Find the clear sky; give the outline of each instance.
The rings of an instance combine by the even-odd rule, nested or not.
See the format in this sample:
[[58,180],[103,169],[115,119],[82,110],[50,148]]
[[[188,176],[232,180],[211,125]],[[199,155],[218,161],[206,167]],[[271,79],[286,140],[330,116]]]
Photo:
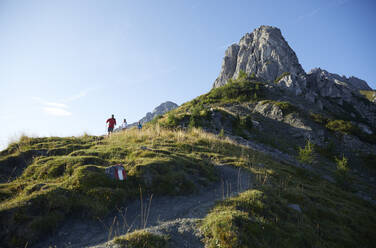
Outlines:
[[244,35],[261,25],[270,25],[279,27],[288,43],[296,53],[302,66],[307,72],[314,67],[320,67],[334,73],[349,76],[353,75],[367,81],[372,88],[376,88],[376,67],[376,0],[275,0],[230,0],[226,1],[214,0],[180,0],[138,1],[52,0],[0,0],[0,148],[23,133],[33,136],[57,135],[62,136],[105,133],[105,120],[113,113],[117,119],[127,118],[129,123],[136,121],[162,102],[169,100],[180,104],[208,91],[219,73],[225,49]]

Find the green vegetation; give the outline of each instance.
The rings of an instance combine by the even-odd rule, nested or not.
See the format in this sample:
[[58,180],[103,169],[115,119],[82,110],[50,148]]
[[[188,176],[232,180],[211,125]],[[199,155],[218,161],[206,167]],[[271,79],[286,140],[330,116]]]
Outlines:
[[280,83],[278,82],[284,77],[290,75],[290,72],[283,72],[280,76],[276,78],[274,82],[276,83]]
[[322,115],[318,113],[310,113],[310,115],[309,115],[312,120],[317,123],[325,126],[328,122],[328,118],[327,118]]
[[[376,208],[369,203],[362,200],[350,192],[344,191],[339,187],[309,173],[303,169],[294,168],[271,161],[264,157],[264,167],[248,167],[255,175],[254,188],[234,197],[218,203],[204,219],[201,224],[201,230],[204,234],[206,247],[236,248],[241,247],[374,247],[376,228]],[[289,204],[296,204],[300,207],[301,211],[294,210]]]
[[359,93],[361,94],[371,102],[373,102],[375,100],[376,96],[376,91],[372,90],[360,90]]
[[220,139],[224,139],[225,137],[224,129],[222,128],[219,133],[218,136]]
[[198,104],[194,106],[192,106],[190,111],[191,113],[189,121],[189,127],[191,128],[198,127],[203,125],[203,121],[206,120],[210,119],[210,115],[208,111],[206,110],[202,104]]
[[[239,102],[252,101],[260,99],[263,95],[263,83],[254,81],[254,77],[248,77],[244,72],[240,72],[237,79],[229,79],[227,84],[223,86],[216,88],[212,89],[209,93],[203,95],[191,101],[190,104],[195,105],[199,103],[203,105],[208,104],[218,103],[235,102]],[[257,99],[254,99],[256,93]],[[185,104],[181,107],[183,107],[189,104]]]
[[179,120],[177,119],[176,114],[172,111],[171,110],[168,114],[166,125],[168,127],[175,127],[179,124]]
[[261,103],[264,104],[270,103],[279,107],[282,111],[284,115],[286,115],[294,112],[298,112],[298,108],[290,103],[291,102],[283,101],[266,100],[262,100]]
[[[241,149],[226,138],[221,139],[214,135],[206,133],[199,129],[192,128],[189,132],[165,130],[158,125],[152,126],[147,126],[140,132],[135,129],[113,134],[110,138],[87,136],[75,138],[31,138],[23,137],[18,143],[14,143],[1,153],[1,168],[11,168],[15,166],[13,159],[32,151],[33,155],[24,165],[17,178],[0,184],[0,218],[2,225],[0,235],[0,246],[24,247],[27,242],[30,246],[37,240],[55,229],[65,219],[72,215],[93,218],[102,217],[124,202],[133,199],[138,196],[140,186],[150,194],[158,195],[168,195],[186,194],[194,192],[199,184],[206,185],[217,179],[212,163],[222,163],[238,165],[238,159],[241,155]],[[104,172],[105,167],[122,162],[127,172],[127,181],[115,181],[107,177]]]
[[335,132],[339,132],[345,134],[349,134],[354,132],[355,128],[351,123],[352,122],[341,120],[330,120],[325,126],[326,128]]
[[348,188],[351,182],[351,178],[349,174],[349,170],[348,161],[346,157],[342,155],[342,159],[336,158],[335,158],[337,166],[336,167],[336,178],[337,182],[340,186],[344,188]]
[[245,133],[251,131],[253,125],[251,116],[248,116],[250,115],[240,117],[238,114],[233,121],[233,126],[232,124],[233,129],[233,133],[244,138],[246,138],[249,136]]
[[168,248],[168,237],[151,233],[143,230],[138,230],[140,231],[135,231],[131,233],[129,233],[124,236],[118,237],[114,239],[114,243],[119,245],[122,248]]
[[316,113],[310,113],[310,118],[317,123],[323,126],[329,130],[343,134],[349,134],[357,137],[363,141],[372,144],[376,144],[376,135],[375,133],[371,135],[367,134],[362,131],[356,126],[354,125],[349,121],[338,119],[333,119],[325,117],[323,115]]
[[280,102],[275,102],[275,105],[279,107],[281,109],[284,114],[288,114],[294,112],[298,111],[297,110],[297,108],[295,106],[288,102],[284,101]]
[[[229,102],[254,101],[254,93],[259,97],[263,95],[263,84],[251,81],[245,74],[239,74],[239,78],[225,86],[216,89],[147,124],[141,132],[135,129],[115,134],[108,138],[88,136],[73,138],[36,138],[22,137],[20,141],[12,144],[0,154],[0,242],[0,246],[11,247],[24,247],[26,243],[31,246],[41,237],[56,229],[69,216],[95,218],[104,216],[123,203],[138,197],[140,187],[149,194],[164,195],[188,194],[196,191],[199,184],[206,185],[218,179],[213,164],[225,164],[241,167],[253,173],[253,188],[237,196],[218,203],[200,224],[208,247],[372,247],[376,241],[376,208],[347,190],[350,180],[347,158],[337,159],[336,184],[329,183],[312,172],[281,162],[246,147],[237,145],[226,137],[223,128],[217,136],[205,132],[200,128],[212,119],[212,112],[219,113],[235,134],[245,137],[250,133],[256,137],[257,131],[253,130],[251,115],[238,116],[226,111],[222,106]],[[124,247],[167,247],[167,238],[142,231],[137,231],[115,240]],[[334,131],[354,133],[356,129],[347,127],[349,122],[341,120],[331,120],[319,115],[310,115],[319,123]],[[127,172],[127,181],[113,181],[104,174],[105,167],[122,162]],[[308,140],[306,146],[298,149],[298,159],[305,163],[313,163],[316,149]],[[291,103],[266,100],[281,108],[284,114],[298,111]],[[333,158],[334,145],[324,147]],[[252,88],[249,97],[241,93],[247,87]],[[290,204],[298,204],[302,211],[291,209]],[[185,131],[175,128],[187,124],[190,128]],[[368,157],[363,160],[373,164],[374,157]],[[13,168],[17,169],[13,176],[9,176]],[[271,134],[267,137],[275,141],[276,137]],[[234,93],[233,89],[239,89],[240,95]],[[216,93],[225,98],[215,98]],[[292,143],[282,145],[287,149]]]
[[300,148],[299,146],[299,151],[298,160],[303,163],[305,163],[312,164],[314,161],[314,144],[307,140],[306,144],[304,148]]

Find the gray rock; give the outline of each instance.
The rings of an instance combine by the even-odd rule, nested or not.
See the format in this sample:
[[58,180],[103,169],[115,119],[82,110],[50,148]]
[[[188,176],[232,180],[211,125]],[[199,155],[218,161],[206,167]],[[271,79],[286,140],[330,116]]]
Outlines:
[[306,130],[308,131],[312,131],[312,128],[304,124],[303,120],[295,113],[291,113],[284,118],[284,122],[288,124],[293,127],[300,129]]
[[289,204],[288,207],[295,210],[296,211],[300,213],[302,212],[302,211],[299,205],[297,204]]
[[225,82],[233,76],[235,72],[237,64],[237,57],[239,50],[240,46],[237,44],[232,44],[225,52],[225,57],[223,58],[222,67],[220,75],[216,80],[213,85],[215,85],[221,86],[225,84],[222,82]]
[[[169,101],[163,103],[158,106],[151,112],[146,113],[145,117],[142,118],[138,121],[142,124],[146,123],[150,121],[154,118],[159,115],[162,115],[178,107],[178,106],[176,103]],[[128,125],[129,127],[136,126],[138,122],[131,123],[133,124]]]
[[274,103],[260,101],[255,107],[253,111],[253,112],[258,113],[266,117],[279,121],[283,121],[283,113],[281,109],[277,106],[273,104]]
[[281,85],[288,88],[293,88],[298,93],[300,93],[305,84],[305,73],[297,58],[295,52],[291,49],[278,28],[269,26],[260,26],[260,27],[242,37],[238,44],[231,45],[227,50],[224,57],[220,74],[214,83],[213,88],[225,85],[230,78],[236,78],[241,70],[250,75],[254,73],[256,77],[268,82],[272,83],[286,71],[290,74],[280,80]]
[[330,82],[332,84],[340,85],[355,91],[360,90],[372,90],[369,86],[365,81],[358,78],[352,76],[348,78],[345,76],[339,76],[338,74],[330,73],[327,71],[320,68],[314,68],[307,74],[310,75],[315,75],[319,80],[317,81],[322,81],[326,80]]
[[362,123],[357,123],[357,125],[360,129],[362,131],[367,134],[372,135],[373,133],[373,132],[370,128],[370,127]]

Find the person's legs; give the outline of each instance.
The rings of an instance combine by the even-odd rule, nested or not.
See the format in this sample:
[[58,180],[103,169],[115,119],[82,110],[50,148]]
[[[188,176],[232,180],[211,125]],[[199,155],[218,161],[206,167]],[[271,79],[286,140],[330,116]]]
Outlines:
[[109,127],[108,130],[108,136],[111,136],[109,135],[113,132],[113,128]]

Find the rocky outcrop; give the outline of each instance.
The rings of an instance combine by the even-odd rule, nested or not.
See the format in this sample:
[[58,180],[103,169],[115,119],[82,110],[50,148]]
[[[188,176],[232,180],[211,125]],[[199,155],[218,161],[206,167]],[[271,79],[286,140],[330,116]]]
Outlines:
[[360,79],[353,77],[348,78],[344,76],[340,76],[337,74],[330,73],[325,70],[319,68],[315,68],[307,74],[308,82],[307,86],[310,90],[311,94],[319,95],[323,97],[337,98],[343,101],[351,102],[354,94],[359,95],[359,90],[371,90],[371,89],[366,82]]
[[303,120],[295,113],[290,113],[292,114],[285,115],[280,107],[272,102],[262,101],[261,101],[257,103],[257,104],[253,109],[253,113],[257,113],[261,115],[270,119],[276,120],[287,124],[298,129],[310,131],[312,131],[311,127],[308,126],[304,124]]
[[148,112],[146,115],[146,116],[139,120],[141,123],[145,123],[150,121],[155,117],[159,115],[163,115],[165,113],[178,107],[179,106],[175,103],[170,101],[166,101],[168,102],[165,102],[156,107],[152,112]]
[[345,87],[352,91],[367,90],[372,90],[365,81],[360,79],[353,76],[352,76],[348,78],[345,76],[339,76],[338,74],[330,73],[327,71],[320,68],[313,68],[308,74],[309,76],[313,76],[316,80],[315,81],[321,82],[326,81],[341,87]]
[[220,74],[214,83],[213,87],[220,87],[227,83],[228,79],[232,78],[236,78],[241,70],[249,74],[253,74],[264,81],[272,83],[282,75],[285,73],[289,73],[288,77],[284,78],[280,85],[293,86],[300,89],[305,86],[305,73],[302,67],[299,63],[298,59],[295,53],[290,47],[282,35],[280,30],[277,28],[269,26],[261,26],[253,31],[252,33],[247,33],[239,42],[239,44],[233,44],[227,49],[224,57]]
[[[176,103],[169,101],[163,103],[158,106],[151,112],[146,113],[146,115],[138,121],[141,122],[143,124],[150,121],[155,117],[161,115],[162,115],[178,107],[178,106]],[[136,122],[131,124],[130,123],[129,127],[136,126],[138,122]]]
[[233,44],[226,50],[222,65],[221,71],[213,85],[214,88],[225,85],[231,78],[237,78],[240,71],[244,71],[249,75],[253,74],[259,79],[265,82],[277,85],[282,88],[287,89],[297,95],[304,95],[310,103],[317,103],[320,107],[323,103],[317,96],[336,98],[350,102],[354,93],[357,94],[360,90],[367,91],[372,90],[365,81],[352,76],[348,78],[337,74],[330,73],[319,68],[315,68],[306,74],[299,62],[295,53],[288,44],[278,28],[269,26],[261,26],[250,33],[248,33],[241,38],[238,44]]
[[[376,105],[372,104],[367,104],[366,98],[371,102],[376,102],[376,95],[365,81],[352,76],[351,77],[341,76],[316,67],[307,74],[302,68],[295,53],[288,44],[278,28],[269,26],[261,26],[250,33],[245,34],[237,44],[233,44],[226,50],[222,65],[221,71],[213,85],[214,88],[225,85],[231,79],[237,78],[241,70],[249,75],[253,75],[258,79],[267,83],[269,88],[280,88],[304,97],[309,104],[314,104],[320,111],[327,107],[336,112],[333,103],[337,104],[347,111],[346,106],[352,106],[353,110],[350,114],[353,118],[357,115],[365,119],[376,128]],[[266,111],[274,115],[273,109],[269,109],[270,106],[263,105],[257,107],[264,115]]]

